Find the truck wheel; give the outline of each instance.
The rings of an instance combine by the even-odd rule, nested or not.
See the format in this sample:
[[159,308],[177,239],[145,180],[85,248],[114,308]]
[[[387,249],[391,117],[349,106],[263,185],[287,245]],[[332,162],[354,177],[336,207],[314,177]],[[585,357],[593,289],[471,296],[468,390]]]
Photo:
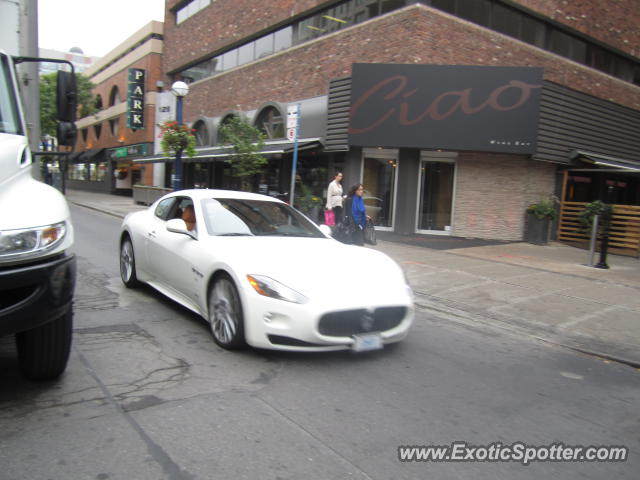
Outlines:
[[68,311],[55,320],[28,331],[16,333],[16,343],[18,354],[18,360],[20,368],[25,377],[34,380],[42,380],[55,379],[63,373],[66,367],[72,342],[73,316],[72,306]]
[[127,288],[134,288],[138,286],[139,282],[137,279],[136,272],[135,259],[133,245],[129,237],[126,235],[121,244],[120,253],[120,272],[122,281]]

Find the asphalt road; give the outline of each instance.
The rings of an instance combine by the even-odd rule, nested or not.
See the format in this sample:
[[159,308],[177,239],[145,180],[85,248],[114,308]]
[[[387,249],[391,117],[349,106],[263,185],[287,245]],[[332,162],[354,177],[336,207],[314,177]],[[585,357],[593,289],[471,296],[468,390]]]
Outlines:
[[[119,219],[72,206],[79,270],[76,298],[74,346],[68,370],[60,381],[42,384],[25,381],[16,372],[15,352],[9,339],[0,339],[0,480],[151,479],[525,479],[556,478],[569,479],[638,478],[640,446],[640,372],[629,367],[586,356],[499,331],[455,323],[423,311],[418,312],[414,329],[404,343],[372,354],[291,354],[253,350],[226,352],[213,344],[206,322],[146,287],[133,291],[123,288],[119,279],[117,249]],[[589,463],[536,462],[526,466],[516,462],[399,462],[399,445],[449,445],[459,440],[475,446],[521,442],[531,445],[616,445],[630,448],[627,462]]]

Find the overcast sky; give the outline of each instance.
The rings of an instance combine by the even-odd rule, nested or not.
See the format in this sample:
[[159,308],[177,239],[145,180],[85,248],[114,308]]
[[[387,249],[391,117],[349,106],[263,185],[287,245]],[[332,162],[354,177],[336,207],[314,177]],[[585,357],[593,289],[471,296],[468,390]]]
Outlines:
[[68,51],[73,47],[80,47],[86,56],[103,56],[145,25],[152,20],[164,21],[164,0],[38,0],[39,48]]

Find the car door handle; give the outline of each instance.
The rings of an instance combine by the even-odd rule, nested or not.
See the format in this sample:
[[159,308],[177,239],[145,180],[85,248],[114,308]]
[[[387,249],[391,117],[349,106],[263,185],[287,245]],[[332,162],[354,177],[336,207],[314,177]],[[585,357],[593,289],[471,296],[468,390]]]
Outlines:
[[150,238],[155,238],[156,236],[156,232],[154,231],[150,231],[152,232],[148,232],[147,235]]

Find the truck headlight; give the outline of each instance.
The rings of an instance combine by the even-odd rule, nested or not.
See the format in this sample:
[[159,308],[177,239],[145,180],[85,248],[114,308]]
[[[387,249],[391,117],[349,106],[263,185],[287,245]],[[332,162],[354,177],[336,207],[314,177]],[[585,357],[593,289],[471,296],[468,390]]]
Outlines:
[[0,256],[16,255],[20,254],[37,253],[54,248],[65,236],[67,232],[66,222],[62,222],[51,225],[43,226],[26,229],[0,231]]

